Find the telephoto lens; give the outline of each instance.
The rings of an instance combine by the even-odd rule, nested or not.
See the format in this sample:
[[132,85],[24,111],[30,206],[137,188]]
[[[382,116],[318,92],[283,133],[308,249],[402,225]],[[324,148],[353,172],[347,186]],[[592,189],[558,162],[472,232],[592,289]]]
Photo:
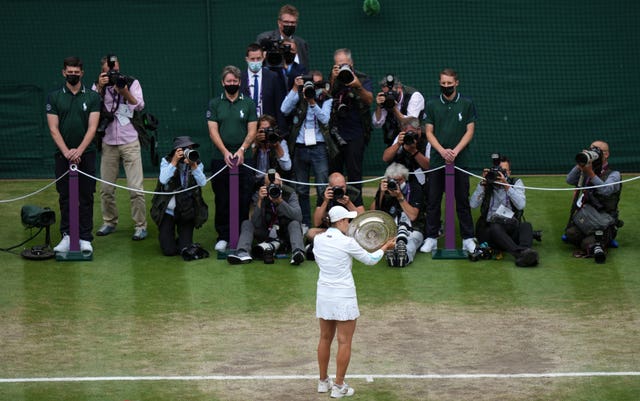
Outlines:
[[193,149],[188,148],[184,150],[184,157],[190,162],[197,162],[199,159],[199,155],[198,151]]

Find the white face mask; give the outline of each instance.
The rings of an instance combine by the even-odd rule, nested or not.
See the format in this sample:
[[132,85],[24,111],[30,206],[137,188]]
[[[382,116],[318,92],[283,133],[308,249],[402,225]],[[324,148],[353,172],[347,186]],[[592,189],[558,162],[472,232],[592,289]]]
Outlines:
[[255,61],[250,61],[248,62],[247,62],[249,70],[254,73],[255,73],[259,72],[262,67],[262,61],[258,61],[254,62]]

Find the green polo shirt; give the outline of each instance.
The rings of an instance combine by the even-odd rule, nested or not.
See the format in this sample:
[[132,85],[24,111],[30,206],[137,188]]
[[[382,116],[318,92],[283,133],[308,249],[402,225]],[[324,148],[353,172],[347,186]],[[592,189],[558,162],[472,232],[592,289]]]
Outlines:
[[[53,91],[48,95],[46,106],[46,113],[57,115],[59,120],[59,129],[64,141],[68,148],[77,148],[82,142],[88,129],[89,115],[93,112],[100,112],[101,106],[101,99],[98,93],[87,88],[83,85],[81,89],[74,95],[65,85],[61,88]],[[85,151],[95,151],[95,146],[93,140]]]
[[[425,123],[434,125],[434,135],[442,146],[446,149],[452,149],[457,145],[464,135],[467,130],[467,124],[477,121],[476,109],[470,97],[463,97],[458,92],[456,96],[452,101],[448,101],[443,95],[433,97],[428,100],[425,109]],[[441,155],[432,146],[430,156],[430,167],[434,168],[442,166],[445,162]],[[469,144],[460,152],[455,161],[456,166],[463,167],[467,166],[469,159]]]
[[[207,121],[214,121],[218,123],[219,132],[222,140],[226,147],[233,153],[241,146],[248,132],[248,123],[257,121],[257,114],[255,105],[252,99],[246,98],[241,93],[232,103],[223,93],[218,97],[214,98],[210,101],[206,115]],[[213,151],[213,159],[221,159],[224,157],[215,145]],[[251,156],[248,148],[244,158],[247,158]]]

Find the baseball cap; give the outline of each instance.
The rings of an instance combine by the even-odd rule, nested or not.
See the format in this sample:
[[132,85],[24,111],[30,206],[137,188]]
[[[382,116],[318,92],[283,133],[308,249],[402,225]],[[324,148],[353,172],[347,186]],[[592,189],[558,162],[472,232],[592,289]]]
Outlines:
[[331,222],[333,223],[346,218],[352,219],[357,216],[357,211],[349,211],[341,206],[333,206],[329,211],[329,217]]

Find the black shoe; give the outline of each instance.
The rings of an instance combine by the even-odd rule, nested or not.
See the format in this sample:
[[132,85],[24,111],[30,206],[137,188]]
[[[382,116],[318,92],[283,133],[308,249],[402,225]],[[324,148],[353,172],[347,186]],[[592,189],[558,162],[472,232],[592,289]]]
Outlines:
[[522,267],[532,267],[538,265],[538,254],[534,249],[528,248],[523,250],[517,258],[515,262],[517,266]]
[[310,243],[305,246],[305,255],[307,260],[314,261],[315,259],[315,257],[313,253],[313,243]]
[[299,265],[304,262],[305,258],[304,253],[301,249],[297,249],[293,252],[292,256],[292,260],[291,258],[290,264],[295,265]]

